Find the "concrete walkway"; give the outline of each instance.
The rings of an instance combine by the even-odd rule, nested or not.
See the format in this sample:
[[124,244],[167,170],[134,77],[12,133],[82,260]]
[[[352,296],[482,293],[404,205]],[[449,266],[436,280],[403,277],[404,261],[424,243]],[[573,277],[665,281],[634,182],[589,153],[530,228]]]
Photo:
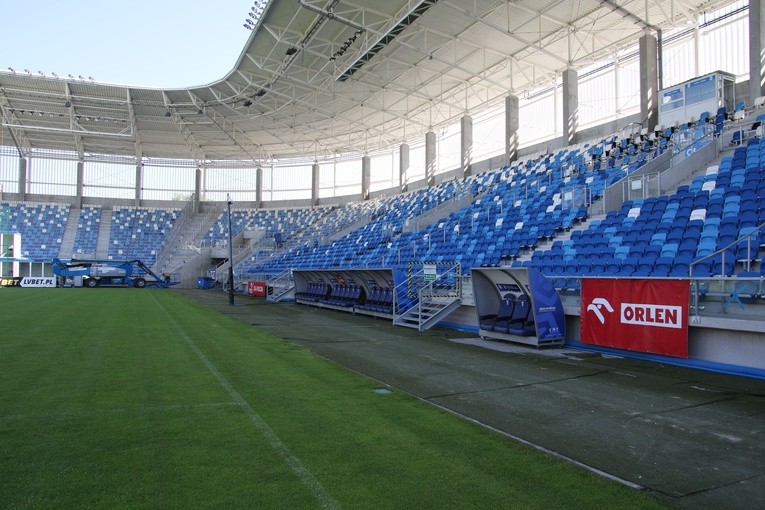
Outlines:
[[260,299],[237,296],[237,306],[230,307],[225,293],[193,290],[181,293],[223,313],[302,346],[321,356],[449,411],[467,417],[507,435],[532,444],[647,491],[671,505],[684,508],[765,508],[765,381],[725,375],[567,349],[536,350],[507,343],[492,342],[451,330],[434,330],[422,333],[394,326],[388,321],[292,304],[266,304]]

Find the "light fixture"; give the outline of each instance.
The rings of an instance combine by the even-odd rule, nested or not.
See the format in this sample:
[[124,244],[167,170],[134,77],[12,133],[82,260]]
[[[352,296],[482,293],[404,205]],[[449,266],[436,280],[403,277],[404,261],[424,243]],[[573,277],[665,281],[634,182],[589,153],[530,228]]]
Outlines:
[[70,100],[66,100],[66,103],[65,101],[64,105],[66,108],[70,108],[72,105],[72,104]]
[[166,111],[164,115],[166,116],[164,117],[171,117],[171,115],[172,115],[170,111]]
[[244,101],[243,104],[244,107],[250,107],[252,105],[252,101],[248,99]]
[[8,70],[12,72],[14,74],[16,74],[16,72],[14,68],[10,67],[8,67]]
[[286,50],[286,55],[290,56],[296,54],[298,51],[298,49],[293,46]]
[[246,23],[242,24],[244,28],[250,30],[254,30],[261,18],[264,13],[265,9],[265,5],[268,3],[267,0],[256,0],[248,13],[247,12],[248,16],[245,20]]

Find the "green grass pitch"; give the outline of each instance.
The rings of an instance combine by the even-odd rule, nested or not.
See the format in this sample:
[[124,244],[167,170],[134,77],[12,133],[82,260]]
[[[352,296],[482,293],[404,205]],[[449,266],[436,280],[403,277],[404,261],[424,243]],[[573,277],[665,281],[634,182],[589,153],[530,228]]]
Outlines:
[[650,497],[533,450],[397,392],[381,395],[372,391],[378,384],[319,358],[294,345],[205,308],[174,291],[157,289],[1,289],[2,331],[0,335],[0,508],[435,508],[652,508],[661,504]]

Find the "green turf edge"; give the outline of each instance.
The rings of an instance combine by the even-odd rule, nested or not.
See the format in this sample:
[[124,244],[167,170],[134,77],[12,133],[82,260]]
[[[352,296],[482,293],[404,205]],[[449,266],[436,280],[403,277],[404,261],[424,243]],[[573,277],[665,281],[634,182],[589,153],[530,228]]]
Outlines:
[[320,503],[271,446],[188,344],[195,346],[341,506],[352,508],[457,508],[518,507],[525,508],[660,507],[659,501],[514,442],[398,392],[382,396],[371,391],[377,383],[313,355],[299,347],[209,310],[175,292],[144,289],[13,289],[0,293],[0,304],[6,316],[0,348],[0,432],[3,436],[0,499],[12,507],[177,507],[200,506],[317,507]]

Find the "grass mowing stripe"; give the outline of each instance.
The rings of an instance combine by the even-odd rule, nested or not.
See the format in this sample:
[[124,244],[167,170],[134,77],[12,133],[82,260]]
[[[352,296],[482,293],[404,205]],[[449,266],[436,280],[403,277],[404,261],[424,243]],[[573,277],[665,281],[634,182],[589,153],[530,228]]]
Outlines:
[[323,508],[332,509],[340,509],[340,504],[329,493],[296,455],[284,444],[273,430],[231,384],[199,348],[195,342],[152,294],[152,298],[171,324],[203,364],[215,378],[221,386],[252,421],[260,433],[264,436],[268,443],[280,456],[304,485],[309,489]]
[[16,414],[4,415],[0,414],[0,422],[14,420],[33,420],[79,417],[85,417],[92,416],[96,414],[130,414],[150,412],[159,412],[173,410],[183,410],[226,407],[235,406],[236,402],[222,402],[218,403],[182,404],[172,404],[156,406],[128,407],[105,409],[79,410],[26,414]]

